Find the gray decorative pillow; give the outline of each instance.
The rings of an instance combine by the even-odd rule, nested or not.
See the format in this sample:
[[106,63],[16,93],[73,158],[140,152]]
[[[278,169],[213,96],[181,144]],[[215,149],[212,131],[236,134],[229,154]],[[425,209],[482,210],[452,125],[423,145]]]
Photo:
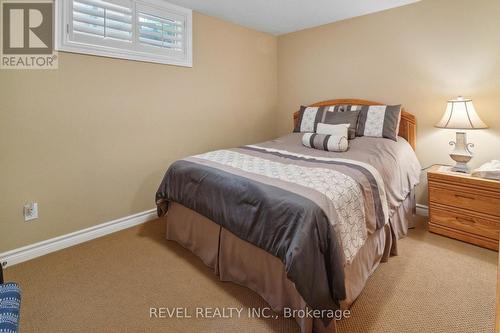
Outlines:
[[359,119],[356,136],[383,137],[397,141],[397,139],[401,114],[401,105],[374,105],[362,108]]
[[355,137],[358,119],[361,107],[360,106],[346,105],[335,105],[337,106],[317,107],[311,107],[301,106],[299,113],[299,119],[293,132],[316,132],[318,123],[335,124],[349,124],[348,138],[352,139]]
[[317,123],[321,122],[319,121],[321,117],[320,107],[313,107],[301,106],[299,112],[299,118],[297,123],[294,129],[294,132],[315,132]]
[[356,135],[356,130],[359,116],[360,112],[358,109],[348,106],[344,109],[340,108],[343,106],[336,105],[338,106],[326,107],[324,110],[323,116],[322,123],[338,125],[336,124],[349,124],[348,133],[348,139],[354,139]]
[[343,152],[347,151],[349,146],[348,139],[346,135],[329,135],[310,133],[305,133],[302,138],[302,142],[304,146],[311,148],[328,151],[335,152]]

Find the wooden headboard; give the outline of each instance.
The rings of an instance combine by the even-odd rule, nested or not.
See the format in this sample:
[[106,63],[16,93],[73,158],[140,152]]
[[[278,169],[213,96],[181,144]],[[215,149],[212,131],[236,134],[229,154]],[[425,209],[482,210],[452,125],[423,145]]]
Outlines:
[[[416,148],[416,131],[417,127],[416,122],[416,118],[412,113],[406,112],[403,107],[402,111],[399,129],[399,135],[407,140],[415,151]],[[310,105],[314,107],[321,106],[348,105],[384,105],[384,103],[377,102],[358,99],[333,99],[335,100],[330,100],[318,102]],[[294,126],[298,123],[299,113],[298,111],[293,114]]]

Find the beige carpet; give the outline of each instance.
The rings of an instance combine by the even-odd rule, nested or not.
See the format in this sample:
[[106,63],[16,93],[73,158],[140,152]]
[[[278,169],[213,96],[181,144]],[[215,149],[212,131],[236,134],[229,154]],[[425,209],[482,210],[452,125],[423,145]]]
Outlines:
[[[164,224],[154,221],[142,226],[130,229],[8,268],[5,273],[7,280],[19,281],[23,290],[22,317],[21,332],[263,332],[298,332],[298,327],[292,319],[255,319],[244,315],[239,319],[149,319],[150,307],[185,307],[192,311],[197,307],[267,307],[266,303],[252,291],[231,283],[221,282],[193,255],[176,244],[164,240]],[[493,332],[497,253],[429,233],[421,226],[411,232],[409,237],[400,241],[400,255],[381,265],[370,279],[365,289],[352,308],[353,317],[339,322],[339,332]]]

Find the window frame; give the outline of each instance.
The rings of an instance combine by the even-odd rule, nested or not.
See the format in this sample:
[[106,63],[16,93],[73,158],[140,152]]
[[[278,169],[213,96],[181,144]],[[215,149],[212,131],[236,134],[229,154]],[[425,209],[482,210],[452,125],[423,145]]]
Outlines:
[[192,10],[168,3],[162,0],[131,0],[132,6],[132,43],[138,43],[138,19],[139,13],[136,9],[136,5],[149,7],[158,9],[159,17],[163,11],[183,17],[185,20],[185,44],[183,48],[182,58],[175,54],[168,56],[168,49],[160,49],[162,52],[155,53],[145,51],[149,48],[143,47],[139,43],[137,49],[129,48],[123,48],[80,42],[71,39],[72,35],[70,28],[72,25],[72,0],[56,0],[55,5],[56,18],[55,31],[56,35],[55,42],[55,49],[59,51],[92,55],[131,60],[164,64],[188,67],[192,67]]

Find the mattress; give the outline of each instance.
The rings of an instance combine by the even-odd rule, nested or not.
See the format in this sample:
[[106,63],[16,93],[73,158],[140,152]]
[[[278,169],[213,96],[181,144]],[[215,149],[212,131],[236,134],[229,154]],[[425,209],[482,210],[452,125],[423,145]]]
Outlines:
[[[177,161],[170,166],[159,188],[156,196],[159,215],[172,214],[179,206],[194,212],[206,219],[204,226],[183,227],[195,237],[196,229],[219,228],[216,260],[206,252],[206,248],[195,242],[205,250],[199,251],[178,239],[215,269],[220,276],[247,285],[234,274],[229,274],[228,267],[246,269],[240,265],[221,264],[221,258],[237,259],[225,252],[222,243],[230,244],[232,239],[242,240],[279,261],[286,277],[291,282],[304,303],[316,310],[339,309],[341,305],[350,304],[362,288],[351,288],[346,277],[356,258],[363,257],[364,248],[377,263],[386,255],[397,253],[396,239],[407,232],[407,225],[390,224],[398,214],[406,214],[405,209],[412,198],[412,191],[419,180],[420,166],[410,145],[403,138],[396,141],[386,139],[362,137],[351,140],[348,152],[334,153],[308,148],[301,144],[301,134],[295,133],[274,140],[232,149],[224,149],[193,156]],[[368,265],[362,279],[370,274],[375,265]],[[328,327],[331,319],[323,317],[320,321]]]

